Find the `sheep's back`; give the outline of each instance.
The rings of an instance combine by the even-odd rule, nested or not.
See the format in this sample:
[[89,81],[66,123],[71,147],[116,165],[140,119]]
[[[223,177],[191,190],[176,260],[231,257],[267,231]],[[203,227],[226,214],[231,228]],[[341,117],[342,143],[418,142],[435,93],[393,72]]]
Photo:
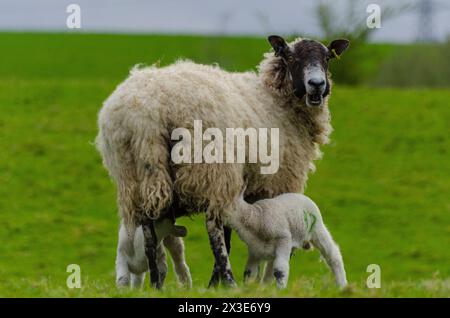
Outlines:
[[194,120],[201,120],[203,129],[214,127],[221,129],[225,138],[225,128],[279,128],[280,138],[280,166],[277,174],[261,175],[260,164],[199,164],[171,165],[175,191],[179,192],[181,199],[189,197],[199,202],[213,198],[223,202],[231,202],[241,189],[245,175],[248,182],[246,197],[252,196],[256,199],[271,197],[286,192],[302,192],[309,172],[313,168],[312,161],[318,157],[318,151],[304,127],[296,127],[297,120],[291,120],[295,113],[290,109],[283,106],[262,84],[257,74],[252,72],[240,73],[231,73],[214,66],[201,65],[186,61],[180,61],[165,68],[151,67],[133,70],[130,75],[113,93],[105,102],[99,116],[100,135],[107,136],[111,142],[125,143],[129,139],[137,139],[136,145],[140,146],[148,134],[157,134],[161,135],[160,147],[167,147],[173,129],[183,127],[193,131]]

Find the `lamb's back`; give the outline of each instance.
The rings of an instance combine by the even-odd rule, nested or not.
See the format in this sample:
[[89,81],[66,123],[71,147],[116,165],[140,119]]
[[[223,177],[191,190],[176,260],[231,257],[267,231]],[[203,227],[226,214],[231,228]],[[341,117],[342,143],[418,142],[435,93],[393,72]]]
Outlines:
[[[264,210],[263,215],[264,223],[266,228],[273,233],[280,233],[284,231],[288,231],[292,237],[303,239],[306,234],[308,224],[305,224],[305,213],[310,214],[315,218],[316,222],[321,222],[321,217],[320,212],[316,204],[308,197],[299,193],[284,193],[274,198],[258,201],[258,205]],[[311,218],[307,214],[306,219]]]

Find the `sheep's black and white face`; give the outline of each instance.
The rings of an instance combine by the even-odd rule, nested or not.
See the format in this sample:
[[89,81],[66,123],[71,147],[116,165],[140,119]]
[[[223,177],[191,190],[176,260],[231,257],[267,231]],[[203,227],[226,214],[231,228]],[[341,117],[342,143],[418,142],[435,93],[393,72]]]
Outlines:
[[314,107],[322,106],[324,99],[330,92],[330,85],[328,77],[328,64],[329,60],[341,54],[349,46],[349,41],[344,39],[333,40],[328,47],[316,41],[306,39],[289,46],[282,37],[274,35],[267,38],[275,51],[275,55],[282,58],[292,79],[293,91],[294,95],[301,100],[304,96],[307,106]]

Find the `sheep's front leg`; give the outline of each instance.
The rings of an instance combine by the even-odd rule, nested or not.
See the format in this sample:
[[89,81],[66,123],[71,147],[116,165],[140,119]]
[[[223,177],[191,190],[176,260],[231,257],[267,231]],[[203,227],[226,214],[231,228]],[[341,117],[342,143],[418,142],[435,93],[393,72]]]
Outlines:
[[[215,261],[212,274],[209,283],[208,288],[215,287],[217,286],[220,280],[220,269],[217,263]],[[227,226],[223,226],[224,236],[225,240],[225,244],[228,256],[230,255],[231,249],[231,236],[232,230],[231,228]]]
[[144,235],[145,245],[145,253],[147,257],[149,267],[150,277],[150,283],[152,287],[159,289],[162,287],[161,276],[158,269],[157,262],[157,250],[158,246],[156,234],[154,225],[154,221],[150,219],[146,219],[142,225]]
[[243,279],[244,277],[244,283],[248,282],[251,279],[257,279],[259,275],[259,260],[249,249],[248,253],[248,257],[244,272]]
[[282,289],[286,287],[288,279],[289,273],[289,264],[290,256],[292,248],[291,240],[287,238],[285,239],[280,239],[276,247],[276,253],[273,265],[273,274],[275,278],[278,288]]
[[214,215],[214,213],[208,210],[206,217],[206,225],[211,247],[215,258],[215,266],[219,270],[221,279],[223,283],[229,286],[235,287],[236,283],[233,276],[226,248],[225,241],[223,226],[223,222],[221,221],[220,217]]

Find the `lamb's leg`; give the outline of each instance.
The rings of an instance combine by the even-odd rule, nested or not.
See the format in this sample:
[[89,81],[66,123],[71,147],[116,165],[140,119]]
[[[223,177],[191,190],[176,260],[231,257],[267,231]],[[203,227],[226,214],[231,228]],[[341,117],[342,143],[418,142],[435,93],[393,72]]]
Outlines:
[[142,226],[144,235],[145,245],[145,253],[147,257],[149,267],[150,277],[150,285],[155,288],[161,289],[162,285],[160,278],[160,275],[157,264],[157,240],[154,225],[154,221],[148,218],[143,221]]
[[192,288],[192,280],[189,268],[186,263],[184,249],[184,244],[182,238],[169,235],[163,240],[164,246],[168,249],[173,261],[175,272],[179,281],[187,288]]
[[290,256],[292,248],[292,244],[290,238],[285,238],[279,240],[276,247],[276,253],[273,265],[273,274],[276,280],[277,287],[281,289],[286,287],[288,279],[289,273],[289,264]]
[[140,288],[142,287],[145,276],[145,272],[141,274],[135,274],[131,273],[131,287],[134,288]]
[[[220,269],[217,263],[215,261],[212,274],[209,283],[208,288],[217,286],[220,280]],[[227,226],[223,226],[225,242],[227,253],[229,255],[230,255],[231,249],[231,237],[232,229]]]
[[243,279],[244,277],[244,283],[245,283],[251,279],[257,279],[257,278],[259,274],[259,264],[260,260],[249,250],[248,253],[248,257],[244,272]]
[[321,254],[325,259],[328,265],[332,271],[335,277],[336,283],[339,287],[344,287],[347,283],[343,260],[339,248],[332,238],[331,234],[329,232],[323,224],[322,224],[317,226],[315,231],[313,232],[311,241],[315,247],[319,250]]
[[268,261],[266,264],[264,271],[263,283],[268,284],[272,282],[274,277],[273,268],[273,261]]
[[235,287],[236,283],[233,276],[226,248],[223,227],[223,223],[219,216],[220,214],[215,215],[213,211],[207,211],[206,218],[206,225],[209,237],[211,247],[213,251],[215,259],[215,263],[220,271],[220,276],[223,283],[229,286]]
[[130,282],[130,274],[128,265],[127,261],[126,252],[127,248],[133,248],[129,237],[128,236],[124,226],[121,224],[119,231],[119,237],[117,250],[116,261],[116,285],[119,287],[128,287]]

